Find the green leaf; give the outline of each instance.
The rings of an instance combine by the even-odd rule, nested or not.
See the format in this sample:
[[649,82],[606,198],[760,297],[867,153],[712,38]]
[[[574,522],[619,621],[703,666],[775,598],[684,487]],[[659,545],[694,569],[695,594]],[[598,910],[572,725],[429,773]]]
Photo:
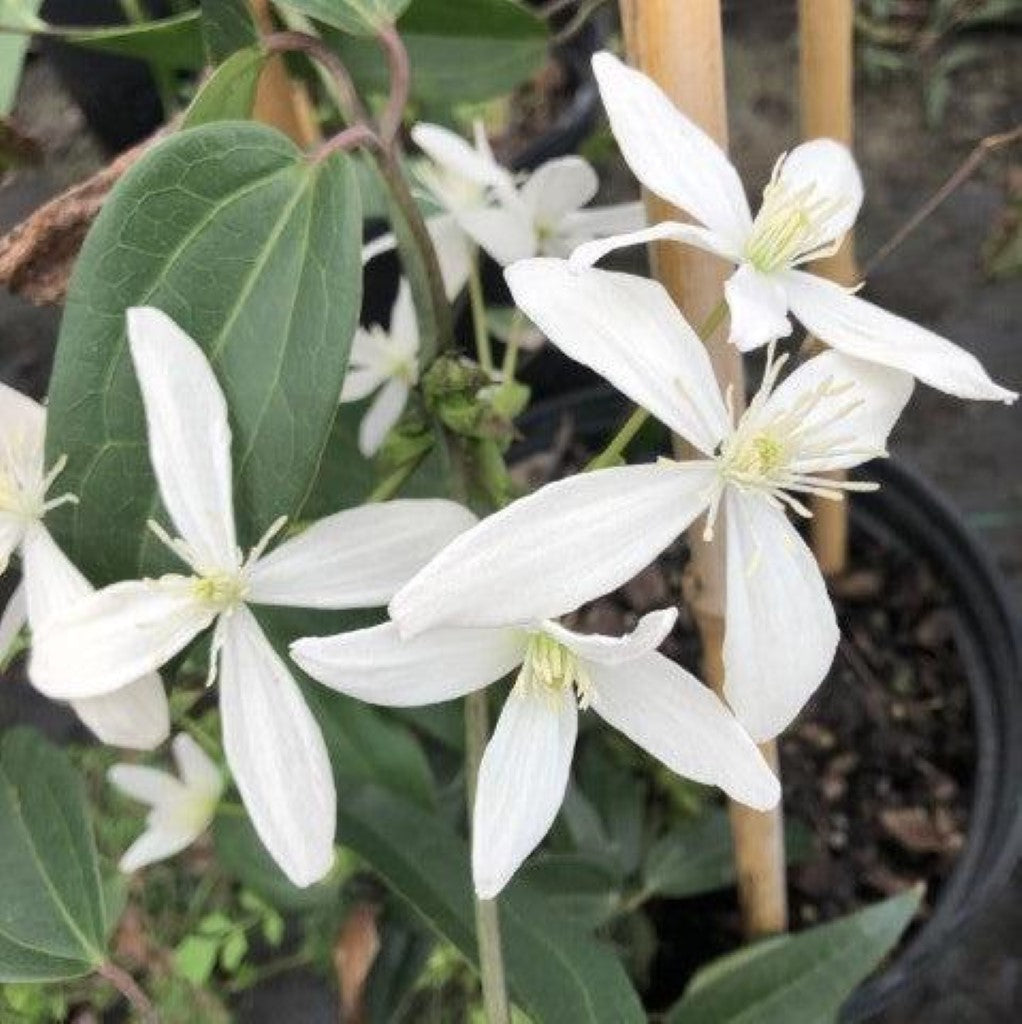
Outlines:
[[0,25],[7,29],[28,34],[45,30],[48,26],[36,15],[42,2],[35,0],[0,0]]
[[65,754],[29,729],[13,729],[0,742],[0,981],[39,981],[74,978],[91,972],[103,962],[109,922],[94,840],[86,808],[83,786]]
[[374,35],[382,28],[393,24],[400,14],[408,5],[411,0],[276,0],[279,5],[299,12],[348,33],[359,35]]
[[204,65],[204,51],[198,11],[194,11],[171,17],[134,24],[97,28],[67,28],[49,25],[48,34],[56,36],[70,43],[87,48],[129,57],[138,58],[170,70],[198,70]]
[[258,42],[259,34],[253,20],[248,0],[200,0],[201,28],[207,54],[212,63],[218,64],[224,61],[235,51],[252,46]]
[[665,1024],[820,1024],[834,1019],[843,1002],[895,945],[918,909],[923,889],[917,888],[831,923],[795,935],[768,939],[712,964],[695,976],[685,996],[667,1013]]
[[[622,967],[610,950],[549,908],[543,895],[520,880],[513,882],[500,898],[501,925],[509,985],[514,999],[536,1024],[629,1024],[646,1020],[637,996]],[[367,788],[342,795],[339,801],[339,840],[363,857],[435,930],[474,963],[477,958],[468,848],[435,816],[380,790]]]
[[238,51],[225,60],[207,80],[194,98],[183,118],[182,129],[192,128],[207,123],[226,120],[247,120],[251,113],[260,76],[267,54],[259,48],[247,48]]
[[155,572],[170,565],[144,524],[161,514],[149,461],[143,410],[126,343],[124,310],[131,305],[153,305],[166,311],[206,350],[226,396],[232,419],[236,514],[241,545],[250,547],[279,515],[297,516],[315,478],[330,433],[360,305],[360,214],[357,186],[350,162],[340,153],[318,162],[307,158],[282,134],[262,125],[220,122],[173,135],[148,153],[117,185],[88,236],[71,281],[51,382],[47,438],[51,462],[66,453],[69,459],[60,487],[78,495],[81,502],[50,521],[64,548],[96,585]]
[[519,873],[522,880],[545,893],[550,908],[587,927],[598,927],[611,919],[620,906],[619,880],[606,865],[587,856],[576,854],[540,854],[529,860]]
[[[549,38],[546,23],[534,12],[511,0],[414,0],[398,21],[398,29],[408,51],[411,70],[411,95],[419,101],[448,105],[483,101],[509,92],[539,69],[547,57]],[[360,89],[368,93],[386,93],[389,86],[386,66],[372,42],[336,35],[328,35],[331,45],[338,51]]]
[[[11,33],[0,33],[0,116],[5,117],[11,113],[16,99],[25,57],[30,40],[28,34]],[[8,17],[9,0],[5,3],[0,3],[0,25],[30,25],[37,14],[42,0],[23,0],[15,5],[12,18]]]
[[208,981],[215,966],[220,945],[219,938],[202,935],[189,935],[179,944],[174,954],[175,967],[178,973],[196,986],[204,986]]

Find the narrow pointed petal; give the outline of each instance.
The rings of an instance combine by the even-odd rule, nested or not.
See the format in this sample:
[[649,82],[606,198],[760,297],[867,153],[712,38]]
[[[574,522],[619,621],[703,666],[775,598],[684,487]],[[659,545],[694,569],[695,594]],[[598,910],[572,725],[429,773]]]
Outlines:
[[29,671],[30,681],[50,698],[74,700],[107,694],[155,671],[212,623],[215,613],[195,597],[193,579],[170,575],[159,580],[125,581],[100,590],[48,619],[34,636]]
[[509,178],[508,172],[493,160],[489,154],[480,152],[458,134],[439,125],[421,122],[411,128],[411,137],[415,144],[434,162],[454,174],[480,185],[497,186]]
[[224,747],[229,765],[253,825],[267,850],[295,886],[305,887],[321,879],[333,864],[336,815],[336,796],[330,764],[322,734],[287,667],[272,648],[250,611],[242,605],[225,621],[220,676],[220,702]]
[[436,251],[446,294],[449,299],[455,299],[468,282],[473,255],[473,247],[457,220],[451,214],[441,214],[427,219],[426,225]]
[[335,609],[383,606],[405,583],[454,538],[472,527],[478,520],[469,510],[455,502],[442,499],[398,499],[344,510],[320,521],[257,561],[249,573],[249,599],[256,604]]
[[810,201],[827,203],[831,210],[818,228],[822,241],[839,239],[853,226],[862,204],[864,192],[861,174],[848,147],[832,139],[822,138],[799,144],[785,156],[778,179],[793,193],[805,192]]
[[479,772],[472,826],[472,861],[474,885],[480,898],[493,899],[551,828],[564,798],[577,731],[577,710],[573,694],[567,689],[549,697],[529,694],[516,687],[511,691],[483,757]]
[[410,285],[407,279],[402,276],[392,310],[388,332],[392,340],[403,355],[414,356],[419,350],[419,334],[414,304]]
[[186,733],[180,733],[175,737],[172,745],[174,757],[183,783],[192,791],[208,795],[214,799],[223,791],[223,778],[219,766],[212,760],[192,737]]
[[708,688],[674,662],[654,651],[624,665],[586,663],[593,689],[590,705],[601,717],[680,776],[708,785],[718,786],[734,800],[763,811],[776,805],[780,797],[780,785],[753,741],[722,702]]
[[6,570],[11,556],[22,541],[25,527],[21,516],[0,512],[0,574]]
[[792,311],[808,330],[830,346],[852,356],[909,373],[929,386],[963,399],[999,401],[1012,405],[1018,394],[996,384],[974,356],[941,336],[849,293],[838,285],[812,274],[794,271],[785,275],[785,285]]
[[46,415],[43,406],[15,389],[0,383],[0,472],[5,472],[15,478],[24,481],[41,478],[44,472],[44,454]]
[[677,619],[678,611],[672,607],[649,613],[642,617],[633,631],[623,636],[615,637],[591,634],[582,634],[569,630],[555,622],[544,623],[543,631],[567,647],[578,656],[588,661],[605,665],[618,665],[640,658],[659,647],[670,633]]
[[200,347],[166,314],[152,307],[135,307],[127,311],[130,347],[146,412],[150,458],[164,504],[182,538],[191,546],[202,568],[234,568],[238,559],[232,498],[231,437],[225,400],[207,359]]
[[583,267],[577,269],[564,260],[541,258],[520,262],[504,273],[516,303],[564,354],[591,368],[708,456],[728,430],[728,417],[706,350],[660,283],[636,276]]
[[579,245],[571,254],[571,262],[576,267],[593,265],[611,252],[623,248],[663,241],[672,241],[690,245],[711,253],[731,262],[740,262],[742,250],[707,228],[671,221],[666,221],[647,227],[642,227]]
[[636,201],[599,207],[588,207],[565,215],[559,223],[555,234],[541,244],[541,254],[566,258],[580,246],[590,241],[607,236],[636,231],[646,224],[645,206],[642,202]]
[[359,450],[364,457],[371,458],[379,451],[391,429],[397,424],[407,403],[409,392],[408,384],[404,380],[394,377],[387,381],[370,404],[360,424],[358,436]]
[[128,849],[118,862],[118,868],[122,873],[130,874],[154,863],[174,856],[189,846],[198,837],[193,829],[177,821],[161,819],[148,824],[146,830]]
[[[904,409],[914,388],[912,375],[853,358],[833,349],[809,360],[787,377],[764,404],[761,414],[764,420],[796,409],[801,426],[801,453],[793,453],[791,467],[796,472],[814,472],[851,467],[886,453],[887,438]],[[830,386],[840,389],[834,395],[807,407],[806,399]]]
[[726,629],[724,645],[725,697],[741,723],[757,742],[768,741],[786,728],[826,676],[837,648],[839,632],[828,592],[813,555],[782,512],[761,498],[730,492],[726,497]]
[[536,254],[537,248],[537,237],[527,210],[523,208],[502,205],[497,207],[475,208],[457,211],[455,215],[461,228],[495,261],[505,267]]
[[27,622],[27,603],[24,582],[18,584],[11,596],[0,618],[0,665],[4,662],[17,637]]
[[637,178],[654,193],[683,210],[740,249],[751,228],[752,220],[746,196],[737,173],[725,154],[709,136],[680,112],[658,86],[644,74],[627,67],[609,52],[595,54],[592,62],[601,95],[616,140],[626,161]]
[[359,401],[367,397],[381,385],[386,378],[375,352],[376,344],[371,334],[363,328],[359,328],[356,332],[352,345],[351,362],[345,376],[339,402],[344,403]]
[[104,695],[71,701],[71,707],[79,718],[101,742],[107,745],[137,750],[154,750],[166,740],[170,732],[170,714],[168,701],[159,674],[151,673],[135,681]]
[[522,631],[511,629],[436,629],[408,640],[402,640],[393,621],[372,628],[319,638],[311,637],[298,640],[291,647],[291,657],[311,677],[333,689],[376,705],[404,707],[438,703],[461,697],[501,679],[522,663],[528,639]]
[[724,289],[730,315],[730,341],[742,351],[747,352],[771,341],[789,336],[793,329],[787,316],[788,302],[784,288],[774,276],[763,274],[748,264],[744,264],[725,282]]
[[591,472],[545,486],[531,496],[518,500],[454,540],[396,595],[388,609],[405,637],[442,625],[481,627],[532,623],[566,614],[592,599],[615,589],[652,561],[707,507],[717,471],[711,463],[664,464],[621,467]]
[[147,766],[130,764],[115,764],[108,770],[107,777],[109,782],[124,795],[136,801],[155,807],[175,804],[186,797],[185,788],[180,781],[168,772]]
[[572,155],[551,160],[543,164],[532,173],[520,189],[521,200],[528,206],[537,222],[552,227],[556,226],[565,215],[579,210],[594,198],[599,188],[599,180],[592,166],[583,158]]

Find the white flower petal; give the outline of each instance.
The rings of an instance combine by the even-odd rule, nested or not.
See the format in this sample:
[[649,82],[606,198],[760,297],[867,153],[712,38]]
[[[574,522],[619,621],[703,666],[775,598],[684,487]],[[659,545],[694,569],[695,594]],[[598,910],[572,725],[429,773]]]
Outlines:
[[179,733],[174,739],[172,745],[174,757],[182,780],[190,791],[207,795],[215,800],[225,787],[219,766],[212,760],[192,737],[186,733]]
[[236,567],[238,557],[232,498],[231,437],[225,400],[204,352],[168,315],[152,307],[136,307],[127,311],[130,347],[146,412],[150,458],[164,504],[182,538],[190,545],[203,569]]
[[[764,404],[760,414],[764,420],[795,410],[800,421],[802,453],[794,452],[790,468],[797,472],[813,472],[851,467],[885,453],[887,438],[908,402],[914,387],[912,375],[859,360],[832,350],[810,359],[786,378]],[[840,389],[834,395],[810,405],[807,400],[830,384]]]
[[436,252],[447,297],[452,300],[460,293],[468,282],[473,256],[473,246],[456,219],[451,214],[441,214],[427,219],[426,224]]
[[618,204],[581,209],[564,216],[558,225],[556,235],[544,245],[544,255],[567,257],[579,246],[592,239],[640,230],[646,223],[645,206],[640,200]]
[[107,745],[139,750],[153,750],[164,742],[170,733],[170,715],[168,702],[159,674],[151,673],[108,694],[71,701],[71,707],[82,721],[100,741]]
[[571,155],[547,161],[534,171],[520,188],[520,197],[532,213],[537,224],[553,228],[557,226],[565,215],[579,210],[594,198],[599,188],[599,180],[592,166],[580,156]]
[[565,795],[577,731],[577,710],[573,693],[567,688],[549,698],[526,693],[516,687],[511,691],[483,757],[479,773],[472,826],[472,862],[474,885],[480,898],[493,899],[551,828]]
[[388,333],[396,351],[409,358],[417,355],[419,348],[419,333],[414,304],[409,281],[402,276],[392,310]]
[[409,386],[404,380],[394,377],[387,381],[370,404],[363,417],[359,427],[358,442],[359,450],[364,457],[371,458],[379,451],[391,429],[397,424],[408,400]]
[[44,474],[44,455],[46,416],[44,408],[38,403],[15,389],[0,382],[0,471],[24,482],[40,482]]
[[592,634],[581,634],[570,630],[555,622],[543,623],[543,631],[568,648],[579,657],[591,662],[607,665],[617,665],[632,661],[657,649],[671,632],[678,616],[677,608],[671,607],[646,614],[641,618],[633,631],[623,636],[615,637]]
[[774,276],[761,273],[749,264],[744,264],[725,282],[724,289],[730,315],[730,341],[744,353],[774,340],[789,336],[793,329],[787,316],[788,302],[784,288]]
[[628,466],[590,472],[545,486],[531,496],[518,500],[454,540],[396,595],[388,609],[405,637],[440,625],[487,626],[526,624],[562,615],[624,583],[668,546],[706,508],[717,471],[711,462]]
[[860,172],[848,147],[832,139],[822,138],[799,144],[785,156],[778,178],[791,193],[805,192],[812,203],[823,202],[832,204],[834,208],[819,226],[819,234],[822,240],[833,240],[842,237],[854,224],[862,204],[864,191]]
[[122,763],[111,766],[107,774],[108,781],[122,793],[132,799],[152,807],[171,806],[187,798],[187,792],[185,786],[171,774],[162,770],[146,766]]
[[752,219],[745,193],[737,173],[725,154],[707,134],[679,111],[658,86],[644,74],[629,68],[607,51],[594,55],[592,64],[613,132],[623,156],[638,179],[654,193],[693,216],[704,225],[740,249],[751,228]]
[[590,663],[586,665],[593,688],[590,706],[605,720],[676,773],[701,783],[718,786],[734,799],[762,811],[774,806],[780,798],[780,785],[748,734],[713,692],[671,660],[654,651],[626,664],[615,665]]
[[273,650],[250,611],[242,605],[225,621],[220,674],[220,703],[224,747],[227,760],[255,830],[272,857],[295,885],[305,887],[321,879],[332,867],[336,816],[336,797],[331,768],[322,734],[289,670]]
[[27,604],[24,583],[20,582],[11,595],[0,619],[0,664],[5,660],[13,644],[27,621]]
[[847,292],[839,286],[818,276],[797,271],[786,273],[784,281],[792,311],[810,332],[832,347],[853,356],[909,373],[934,388],[964,399],[1001,401],[1011,405],[1017,398],[1017,393],[996,385],[976,358],[955,344],[926,329]]
[[353,608],[382,606],[450,541],[473,526],[478,520],[469,510],[452,501],[441,499],[397,499],[344,510],[319,521],[257,561],[249,570],[249,598],[253,603],[314,608]]
[[504,267],[534,255],[537,250],[537,237],[530,218],[525,210],[507,206],[476,208],[457,211],[455,215],[460,226],[492,259]]
[[502,186],[510,177],[507,171],[493,160],[490,154],[480,152],[458,134],[439,125],[421,122],[411,128],[411,139],[432,161],[448,171],[479,185]]
[[564,260],[541,258],[519,262],[504,273],[516,303],[559,349],[575,360],[591,368],[709,456],[728,429],[728,416],[705,348],[660,283],[640,277],[584,267],[576,268]]
[[[386,378],[385,374],[375,360],[360,360],[356,355],[356,348],[353,344],[351,365],[347,369],[340,396],[340,403],[346,403],[360,401],[367,397],[381,385]],[[367,332],[360,328],[356,333],[355,341],[365,340],[366,344],[373,344],[371,337]]]
[[486,686],[508,674],[522,662],[528,640],[524,632],[513,629],[435,629],[408,640],[402,640],[393,621],[372,628],[319,638],[311,637],[298,640],[291,647],[291,657],[311,677],[333,689],[371,703],[388,706],[417,706],[451,700]]
[[726,496],[726,628],[724,645],[725,697],[741,723],[759,743],[775,737],[791,722],[828,673],[840,635],[830,599],[812,553],[788,521],[784,513],[760,497],[743,495],[730,488]]
[[731,262],[741,262],[741,250],[710,230],[699,226],[670,221],[665,221],[651,226],[629,231],[582,244],[573,251],[570,258],[573,266],[580,267],[593,265],[611,252],[622,248],[662,241],[673,241],[694,246]]
[[6,570],[10,558],[21,542],[25,531],[25,525],[22,517],[0,511],[0,575]]
[[72,700],[108,694],[156,670],[211,624],[216,614],[195,597],[193,578],[170,576],[157,580],[127,581],[102,589],[49,618],[34,635],[28,677],[39,690],[51,698]]
[[146,830],[128,849],[117,864],[122,873],[129,874],[158,861],[170,858],[188,847],[197,837],[197,833],[186,824],[173,820],[162,820],[148,823]]

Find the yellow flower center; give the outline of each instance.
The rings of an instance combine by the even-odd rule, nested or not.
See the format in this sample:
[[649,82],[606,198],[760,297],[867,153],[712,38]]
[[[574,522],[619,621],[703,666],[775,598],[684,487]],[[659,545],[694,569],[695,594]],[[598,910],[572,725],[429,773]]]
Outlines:
[[242,575],[219,572],[195,577],[192,582],[193,593],[198,600],[220,613],[238,605],[243,601],[248,589]]
[[573,690],[577,695],[580,708],[588,707],[592,689],[591,681],[577,656],[567,647],[544,632],[536,632],[531,635],[517,683],[525,693],[544,697],[554,704],[565,689]]

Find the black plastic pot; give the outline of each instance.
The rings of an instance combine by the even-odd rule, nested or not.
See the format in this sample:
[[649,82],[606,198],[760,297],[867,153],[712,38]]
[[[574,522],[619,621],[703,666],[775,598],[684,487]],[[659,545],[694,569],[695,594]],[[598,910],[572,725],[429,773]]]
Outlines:
[[[1017,795],[1018,780],[1022,777],[1022,649],[1016,616],[999,573],[990,558],[947,501],[913,471],[897,460],[871,462],[867,476],[883,485],[878,491],[855,496],[851,503],[851,529],[929,564],[946,586],[955,619],[957,646],[970,690],[977,751],[967,840],[951,873],[941,889],[932,916],[883,971],[866,981],[846,1004],[841,1019],[844,1024],[867,1021],[929,986],[937,979],[941,955],[962,942],[966,928],[978,910],[1003,891],[1022,852],[1022,812]],[[564,417],[571,417],[577,437],[598,446],[610,436],[630,409],[616,393],[599,387],[535,406],[519,423],[526,438],[517,454],[524,456],[549,448]]]

